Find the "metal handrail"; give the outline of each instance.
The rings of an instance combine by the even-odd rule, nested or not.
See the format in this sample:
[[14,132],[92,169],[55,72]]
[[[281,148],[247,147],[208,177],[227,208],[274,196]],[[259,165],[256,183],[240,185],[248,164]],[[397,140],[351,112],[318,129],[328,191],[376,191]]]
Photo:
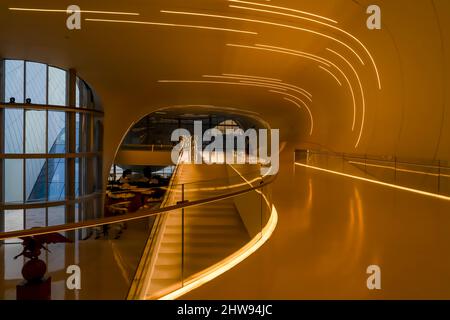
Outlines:
[[208,198],[192,201],[188,201],[167,207],[149,210],[145,210],[116,217],[109,217],[86,221],[82,222],[72,223],[56,226],[46,227],[24,230],[0,233],[0,241],[8,239],[33,236],[59,232],[65,232],[80,229],[96,227],[105,225],[137,220],[144,218],[160,215],[168,212],[185,208],[194,207],[227,199],[256,190],[261,189],[270,184],[276,179],[276,176],[270,176],[266,181],[262,180],[262,183],[250,188]]
[[123,150],[144,150],[159,151],[163,151],[172,150],[174,146],[175,145],[161,144],[123,144],[120,149]]
[[17,108],[29,110],[43,110],[60,111],[76,113],[86,113],[93,114],[104,115],[103,111],[96,109],[82,107],[62,106],[52,105],[38,104],[30,103],[32,104],[20,103],[0,103],[0,108],[3,109],[9,109],[9,108],[13,109]]
[[[394,163],[402,165],[406,165],[420,167],[436,169],[443,169],[450,170],[450,166],[438,165],[430,165],[411,162],[403,161],[405,160],[400,160],[396,157],[391,157],[390,156],[391,160],[388,159],[376,158],[376,156],[367,155],[361,156],[363,155],[357,155],[345,153],[332,152],[328,152],[312,150],[305,150],[312,154],[316,154],[320,155],[329,156],[340,157],[346,159],[356,159],[368,161],[376,161],[386,163]],[[433,161],[440,162],[439,160],[435,160]],[[300,151],[299,149],[295,151]]]

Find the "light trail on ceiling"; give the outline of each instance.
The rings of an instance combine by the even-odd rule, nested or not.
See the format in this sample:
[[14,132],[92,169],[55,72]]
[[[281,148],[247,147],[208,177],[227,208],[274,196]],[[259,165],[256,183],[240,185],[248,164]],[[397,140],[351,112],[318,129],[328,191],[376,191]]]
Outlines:
[[[338,31],[353,39],[355,41],[362,47],[371,61],[377,78],[377,82],[379,90],[381,90],[381,81],[380,76],[377,65],[372,55],[365,45],[357,38],[350,33],[340,28],[333,25],[312,19],[303,17],[297,15],[289,14],[284,13],[270,10],[266,10],[254,8],[240,6],[230,5],[231,7],[244,10],[248,10],[267,13],[277,15],[287,16],[301,19],[305,19],[311,21]],[[273,6],[267,5],[248,2],[229,0],[231,2],[244,3],[263,6],[264,7],[275,7]],[[352,48],[352,50],[362,63],[364,66],[364,62],[360,58],[356,52]],[[279,7],[280,9],[283,7]]]
[[353,116],[352,131],[354,131],[356,124],[356,101],[354,93],[353,88],[350,81],[346,75],[337,65],[330,61],[322,57],[316,55],[294,50],[280,47],[268,46],[269,45],[256,44],[256,46],[241,45],[235,44],[227,44],[227,46],[243,48],[259,50],[275,52],[285,54],[301,57],[315,61],[320,63],[328,67],[332,66],[338,70],[343,76],[346,80],[348,82],[352,97],[353,101]]
[[[311,136],[312,136],[314,127],[314,124],[312,114],[308,107],[307,109],[308,111],[310,116],[311,122],[310,135]],[[295,101],[286,97],[284,97],[285,100],[290,102],[297,106],[297,107],[301,108],[301,106]]]
[[317,35],[334,41],[344,46],[348,49],[355,54],[355,55],[364,66],[365,64],[362,59],[356,51],[350,46],[344,42],[336,38],[323,33],[305,28],[289,25],[277,23],[261,20],[252,19],[229,16],[210,14],[194,12],[173,11],[167,10],[160,10],[161,13],[173,14],[182,15],[197,16],[213,18],[224,19],[229,20],[250,22],[263,24],[268,25],[281,27],[290,29],[302,31]]
[[[311,126],[310,131],[310,137],[313,133],[314,127],[314,120],[313,115],[311,110],[305,102],[298,97],[294,95],[285,92],[281,92],[276,90],[271,90],[270,92],[278,94],[284,95],[284,99],[289,101],[293,103],[300,109],[302,109],[302,106],[298,103],[301,103],[305,108],[308,111],[310,119]],[[290,99],[288,98],[292,98],[299,102],[294,102]]]
[[256,76],[245,75],[239,74],[231,74],[223,73],[224,76],[226,76],[240,77],[244,78],[259,79],[269,81],[279,82],[283,82],[283,80],[272,78]]
[[300,90],[305,97],[309,100],[312,101],[312,94],[310,93],[306,90],[297,86],[290,84],[285,83],[280,80],[280,81],[261,80],[258,78],[244,77],[237,75],[231,75],[223,74],[222,76],[208,75],[203,75],[203,77],[208,78],[213,78],[232,79],[246,81],[250,81],[268,83],[275,85],[278,85],[286,88],[287,89],[293,89]]
[[342,87],[342,84],[336,75],[335,75],[329,70],[320,65],[318,67],[323,70],[329,74],[336,80],[340,87],[341,85]]
[[330,65],[322,60],[303,54],[284,51],[278,49],[274,49],[262,47],[244,45],[234,44],[227,44],[227,46],[232,47],[244,48],[253,49],[264,51],[268,51],[281,53],[288,54],[295,56],[308,58],[325,65],[329,67],[330,67]]
[[[290,90],[302,95],[303,96],[308,99],[308,100],[312,102],[312,99],[301,91],[293,89],[289,89],[282,86],[272,86],[275,88],[285,90]],[[239,81],[243,83],[256,84],[257,82],[248,81],[244,80]]]
[[277,6],[264,4],[251,2],[238,0],[227,0],[230,2],[246,4],[249,4],[257,6],[262,6],[271,8],[284,10],[288,11],[302,14],[326,20],[333,23],[337,24],[339,23],[335,20],[322,16],[308,12],[294,9],[290,8]]
[[[195,80],[158,80],[158,83],[175,83],[198,84],[209,84],[232,85],[236,85],[257,87],[266,88],[270,89],[269,92],[285,95],[285,97],[290,97],[294,99],[304,105],[308,112],[311,120],[311,124],[310,135],[312,135],[314,127],[314,121],[312,113],[308,106],[303,100],[296,96],[291,94],[287,93],[287,89],[277,86],[266,85],[256,82],[247,81],[243,82],[235,82],[217,81]],[[300,109],[303,108],[298,103],[290,101],[293,103]]]
[[263,82],[260,80],[248,78],[233,77],[227,76],[226,76],[225,76],[203,75],[204,78],[221,79],[227,79],[238,80],[242,83],[257,84],[263,83],[271,86],[274,88],[279,88],[285,90],[291,90],[300,94],[312,102],[312,98],[303,91],[297,89],[282,85],[282,83],[276,82],[277,83],[269,82]]
[[209,30],[221,31],[237,33],[240,33],[256,35],[259,34],[256,32],[233,29],[214,27],[194,25],[175,24],[167,23],[152,22],[144,21],[121,20],[98,19],[85,19],[86,21],[97,22],[116,23],[131,24],[148,25],[161,26],[176,27],[189,28]]
[[[310,57],[316,60],[322,61],[323,64],[327,64],[328,67],[332,66],[338,70],[344,77],[348,81],[350,88],[353,100],[354,105],[352,131],[354,131],[356,124],[356,101],[354,96],[354,92],[350,82],[344,71],[334,63],[329,60],[322,57],[316,55],[295,50],[291,49],[260,44],[256,44],[257,48],[258,47],[268,48],[278,50],[277,52],[283,52],[301,56],[304,57]],[[355,73],[359,84],[361,94],[363,115],[362,116],[362,122],[361,127],[358,139],[355,148],[357,148],[361,139],[364,128],[365,123],[365,119],[366,105],[364,92],[363,87],[358,74],[351,64],[350,65]],[[340,56],[342,58],[348,63],[349,63],[344,57]]]
[[[32,8],[19,8],[13,7],[11,8],[7,8],[11,11],[16,11],[35,12],[39,12],[58,13],[66,13],[69,11],[66,9],[54,9]],[[121,15],[132,15],[137,16],[141,13],[123,12],[106,11],[88,10],[77,10],[72,12],[86,13],[99,14]]]
[[249,10],[253,11],[262,12],[268,13],[281,15],[289,17],[292,17],[305,20],[307,21],[320,23],[322,23],[314,19],[300,16],[292,14],[285,13],[272,11],[270,10],[259,9],[241,6],[235,5],[229,5],[230,8],[234,8],[238,9]]
[[214,81],[191,80],[158,80],[159,83],[185,83],[214,84],[235,85],[246,86],[257,87],[281,90],[277,87],[269,86],[270,85],[254,84],[249,84],[237,82]]
[[339,57],[347,63],[353,71],[354,72],[360,87],[362,98],[363,106],[362,113],[363,111],[362,118],[361,128],[355,148],[358,148],[359,145],[362,137],[363,129],[364,131],[366,112],[366,107],[364,91],[360,78],[358,73],[351,63],[343,56],[335,51],[329,48],[326,49]]

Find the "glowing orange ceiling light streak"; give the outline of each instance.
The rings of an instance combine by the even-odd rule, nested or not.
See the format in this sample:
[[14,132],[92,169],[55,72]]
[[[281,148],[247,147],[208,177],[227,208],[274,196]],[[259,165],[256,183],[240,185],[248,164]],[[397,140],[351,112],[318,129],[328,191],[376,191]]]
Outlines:
[[245,78],[258,79],[270,81],[279,82],[283,82],[283,80],[272,78],[256,76],[245,75],[239,74],[231,74],[223,73],[224,76],[228,76],[241,77]]
[[224,109],[232,111],[237,111],[250,115],[260,115],[260,113],[252,111],[246,110],[245,111],[240,108],[226,107],[222,107],[214,105],[191,104],[190,104],[183,104],[179,105],[170,105],[169,107],[165,107],[158,110],[155,112],[165,112],[166,110],[183,108],[190,107],[188,108],[195,107],[206,108],[210,109],[221,110],[223,111]]
[[[255,77],[253,78],[249,76],[244,76],[236,74],[223,74],[224,77],[232,78],[241,80],[246,79],[256,81],[262,81],[271,83],[299,90],[303,92],[310,98],[312,98],[312,94],[306,90],[300,87],[290,84],[286,83],[281,80],[277,81],[278,80],[259,80],[260,78]],[[271,78],[267,78],[265,79],[269,79]]]
[[321,63],[329,67],[331,66],[327,63],[326,63],[319,59],[315,58],[314,57],[299,53],[296,53],[284,51],[278,49],[274,49],[262,47],[252,46],[243,45],[233,44],[227,44],[227,46],[234,47],[244,48],[260,50],[264,51],[279,52],[277,53],[289,54],[295,56],[308,58],[320,63]]
[[[292,17],[305,20],[307,21],[319,23],[323,23],[321,22],[314,19],[300,16],[292,14],[285,13],[272,11],[270,10],[259,9],[241,6],[235,5],[229,5],[230,8],[234,8],[238,9],[249,10],[253,11],[269,13],[281,15],[289,17]],[[325,24],[325,23],[323,24],[327,25],[329,24]]]
[[352,129],[352,133],[355,129],[356,123],[356,99],[353,87],[349,79],[345,73],[339,68],[335,65],[333,64],[342,75],[345,79],[349,87],[351,93],[353,104],[353,116]]
[[342,84],[339,79],[338,79],[336,75],[335,75],[329,70],[319,65],[319,68],[325,71],[331,75],[337,82],[341,87],[342,85]]
[[[312,118],[313,120],[311,112],[308,107],[307,110],[308,110],[311,120],[311,125],[310,132],[310,136],[312,136],[313,132],[314,124]],[[284,97],[285,100],[290,102],[297,106],[297,107],[301,108],[301,106],[295,101],[286,97]]]
[[290,97],[301,103],[306,109],[308,111],[310,118],[311,126],[310,131],[310,135],[314,134],[313,133],[314,127],[314,122],[313,115],[310,108],[308,106],[305,102],[298,97],[294,95],[284,92],[282,92],[274,90],[270,90],[270,92],[283,95],[285,96],[284,99],[293,103],[300,109],[302,108],[302,106],[296,102],[290,101],[292,100],[286,97]]
[[120,23],[134,24],[149,25],[161,26],[178,27],[191,28],[209,30],[222,31],[238,33],[241,33],[257,35],[258,34],[257,32],[247,31],[232,29],[213,27],[193,25],[174,24],[166,23],[162,23],[142,21],[122,20],[95,19],[84,19],[87,21],[99,22]]
[[[272,89],[276,89],[281,90],[276,87],[271,86],[267,85],[263,85],[257,84],[259,85],[253,84],[249,84],[237,82],[214,81],[209,81],[193,80],[158,80],[159,83],[193,83],[214,84],[218,84],[235,85],[248,86],[266,88]],[[286,91],[286,88],[282,90]]]
[[[207,75],[203,75],[204,78],[210,78],[229,79],[240,80],[240,82],[245,83],[260,83],[269,84],[274,86],[274,88],[278,88],[279,87],[285,90],[291,90],[295,92],[299,93],[306,97],[308,100],[312,102],[312,100],[310,96],[302,91],[307,91],[306,90],[299,88],[295,86],[289,85],[283,83],[277,82],[269,82],[267,81],[250,78],[237,77],[229,76],[223,76]],[[298,88],[300,90],[295,90]]]
[[376,184],[405,191],[436,198],[443,200],[450,201],[450,197],[437,194],[423,191],[411,188],[404,187],[371,179],[361,177],[330,170],[308,165],[301,163],[296,162],[295,165],[315,170],[338,175],[346,177],[353,179],[359,180]]
[[333,23],[337,24],[338,22],[329,18],[315,14],[308,12],[298,10],[290,8],[264,4],[237,0],[227,0],[230,2],[238,3],[249,4],[257,6],[269,7],[270,8],[285,10],[287,11],[294,12],[306,15],[311,16],[329,21]]
[[243,21],[263,24],[281,27],[302,31],[321,36],[328,39],[332,40],[344,46],[348,49],[353,52],[362,64],[365,65],[364,61],[362,59],[356,51],[350,46],[344,42],[338,39],[323,33],[316,31],[300,27],[289,25],[271,22],[262,20],[258,20],[245,18],[241,18],[232,16],[227,16],[210,14],[190,12],[174,11],[164,10],[159,11],[163,13],[183,15],[198,16],[214,18],[225,19],[239,21]]
[[[8,8],[9,10],[13,11],[17,11],[38,12],[67,13],[67,9],[51,9],[31,8]],[[134,15],[136,16],[141,14],[139,13],[119,12],[104,11],[88,10],[78,10],[74,12],[85,13],[101,14],[122,15]]]
[[324,58],[320,57],[316,55],[294,50],[285,48],[265,45],[260,44],[256,44],[256,46],[250,46],[231,44],[227,44],[227,46],[238,47],[261,50],[270,51],[285,54],[292,55],[314,60],[315,61],[323,64],[329,67],[333,66],[335,68],[341,73],[348,83],[352,97],[353,101],[353,118],[352,131],[354,131],[356,124],[356,101],[354,93],[353,88],[350,81],[346,75],[337,65],[330,61]]
[[[357,38],[348,32],[338,27],[319,21],[313,19],[309,19],[304,17],[269,10],[265,10],[239,6],[235,6],[231,5],[229,6],[245,10],[251,10],[255,11],[281,15],[299,18],[300,19],[304,19],[315,22],[322,25],[333,29],[343,33],[358,43],[364,50],[370,59],[375,71],[377,79],[378,87],[381,91],[381,81],[377,65],[372,55],[365,45]],[[274,7],[272,6],[262,4],[253,3],[251,4],[267,7]],[[358,58],[359,58],[363,65],[365,64],[355,51],[351,49]],[[238,2],[245,3],[241,1],[236,1],[230,0],[229,1],[234,2]],[[283,9],[281,6],[279,9]]]
[[364,131],[366,112],[366,107],[364,91],[359,75],[351,63],[343,56],[335,51],[331,49],[327,48],[327,50],[333,53],[338,56],[342,59],[348,64],[355,74],[360,87],[362,99],[362,107],[363,105],[362,113],[363,111],[362,117],[362,121],[360,130],[357,142],[355,146],[356,149],[359,145],[362,137],[363,129]]
[[260,47],[274,49],[280,50],[304,56],[313,57],[321,61],[321,63],[326,64],[329,68],[330,66],[330,61],[324,58],[317,55],[301,51],[290,49],[282,47],[273,46],[269,45],[257,44],[254,46]]
[[[273,85],[273,88],[278,89],[286,90],[290,90],[302,95],[303,96],[309,100],[311,103],[312,101],[312,99],[301,91],[295,89],[289,88],[289,89],[283,86]],[[254,84],[258,82],[253,82],[249,80],[242,80],[239,82],[245,83],[247,83]]]
[[266,45],[258,44],[256,44],[256,46],[261,47],[275,49],[288,52],[295,54],[299,54],[303,56],[312,57],[313,57],[322,61],[322,63],[327,64],[328,67],[332,66],[338,70],[346,80],[349,86],[352,97],[353,103],[353,114],[352,131],[354,131],[356,124],[356,99],[354,93],[353,86],[352,86],[350,81],[346,75],[344,71],[335,64],[329,60],[319,56],[312,54],[304,52],[286,48]]

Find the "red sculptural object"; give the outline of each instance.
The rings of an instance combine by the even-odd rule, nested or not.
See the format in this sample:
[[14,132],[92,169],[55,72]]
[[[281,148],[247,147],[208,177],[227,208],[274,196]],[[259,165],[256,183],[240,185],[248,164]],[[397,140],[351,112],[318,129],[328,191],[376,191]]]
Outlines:
[[45,245],[55,243],[62,243],[73,242],[62,235],[58,233],[52,233],[48,234],[39,235],[28,237],[21,238],[23,241],[22,245],[23,247],[23,251],[13,259],[16,259],[21,256],[31,259],[24,264],[22,270],[22,274],[25,279],[30,282],[36,282],[41,281],[45,274],[47,269],[46,263],[38,258],[43,250],[50,252]]

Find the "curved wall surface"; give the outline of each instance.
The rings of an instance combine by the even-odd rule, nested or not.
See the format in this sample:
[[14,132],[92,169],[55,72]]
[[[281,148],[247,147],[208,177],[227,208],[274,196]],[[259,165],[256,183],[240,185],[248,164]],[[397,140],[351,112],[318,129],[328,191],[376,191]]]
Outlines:
[[[280,0],[263,3],[240,1],[165,1],[161,0],[116,2],[79,0],[78,5],[85,10],[123,11],[140,13],[133,16],[114,16],[102,14],[82,13],[82,30],[69,31],[65,25],[66,13],[10,11],[7,7],[18,7],[17,1],[5,0],[0,11],[0,56],[4,58],[30,59],[74,69],[95,88],[103,103],[105,114],[104,172],[107,173],[123,137],[134,121],[157,109],[174,105],[209,105],[238,108],[259,113],[272,127],[281,129],[281,139],[297,147],[308,146],[332,151],[431,160],[450,160],[450,128],[449,89],[450,4],[447,0],[393,1],[376,1],[381,8],[382,30],[369,30],[366,25],[368,1],[332,0],[324,1]],[[39,8],[64,9],[56,6],[54,1],[46,0],[39,3]],[[35,8],[36,2],[21,1],[20,7]]]

